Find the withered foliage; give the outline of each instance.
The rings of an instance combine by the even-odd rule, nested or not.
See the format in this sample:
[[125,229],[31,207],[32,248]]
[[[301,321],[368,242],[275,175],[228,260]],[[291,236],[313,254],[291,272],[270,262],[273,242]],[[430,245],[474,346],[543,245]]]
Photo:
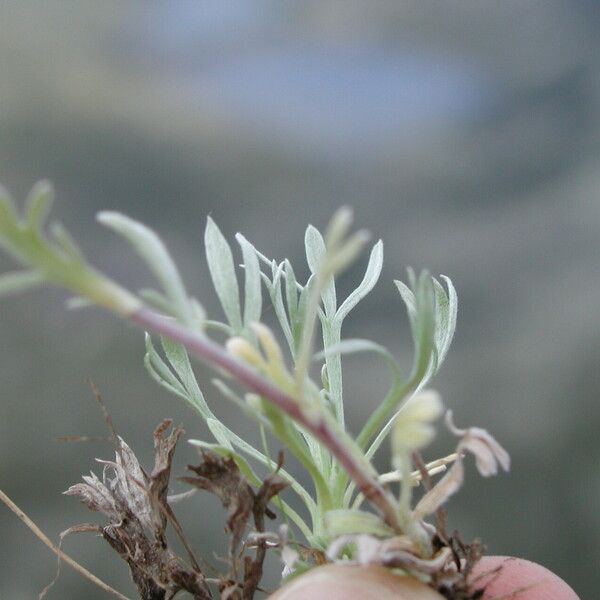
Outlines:
[[274,514],[268,507],[269,501],[289,484],[277,472],[283,463],[283,453],[280,453],[276,472],[267,477],[257,492],[254,491],[240,472],[234,460],[230,457],[221,457],[209,452],[203,452],[201,465],[188,467],[198,477],[185,477],[181,480],[200,489],[209,491],[219,497],[227,513],[226,530],[230,536],[229,549],[229,560],[230,570],[226,577],[221,579],[220,585],[221,597],[234,600],[243,599],[251,599],[258,588],[262,577],[264,560],[268,546],[266,541],[259,536],[253,536],[256,540],[254,557],[242,555],[247,546],[241,544],[242,536],[252,516],[254,526],[254,532],[259,533],[265,532],[265,517],[274,518]]
[[[168,501],[167,495],[175,446],[183,430],[178,427],[165,434],[173,422],[165,419],[154,431],[155,464],[150,474],[145,471],[130,448],[120,437],[116,437],[116,456],[114,461],[98,461],[105,465],[101,480],[93,473],[83,477],[84,482],[70,487],[64,494],[76,496],[92,511],[103,513],[108,519],[108,524],[102,527],[88,524],[71,527],[66,533],[97,531],[127,563],[142,600],[169,600],[182,591],[189,593],[195,600],[208,600],[213,598],[207,579],[198,564]],[[275,517],[267,505],[270,500],[286,486],[287,482],[275,472],[267,477],[259,490],[255,492],[240,472],[234,460],[228,457],[224,458],[210,452],[203,452],[199,466],[189,467],[198,477],[182,478],[195,487],[206,490],[218,496],[228,514],[226,529],[230,536],[228,572],[217,579],[221,599],[250,600],[259,587],[267,546],[265,542],[255,544],[254,557],[244,556],[247,547],[241,541],[251,518],[256,532],[264,532],[265,515]],[[165,534],[169,522],[187,549],[187,560],[183,560],[170,547]]]
[[[449,600],[478,600],[483,597],[485,586],[472,581],[473,568],[484,555],[485,548],[481,541],[477,539],[469,543],[463,542],[458,531],[454,531],[451,536],[447,532],[447,511],[439,505],[435,510],[435,533],[431,542],[437,555],[448,551],[452,559],[445,563],[444,567],[432,573],[430,585]],[[433,488],[432,483],[419,452],[413,453],[413,459],[421,474],[424,485],[429,494]]]

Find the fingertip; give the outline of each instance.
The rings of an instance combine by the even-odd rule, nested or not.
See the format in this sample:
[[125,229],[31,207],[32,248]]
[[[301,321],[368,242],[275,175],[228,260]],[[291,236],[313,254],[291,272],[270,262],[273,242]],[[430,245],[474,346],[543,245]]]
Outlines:
[[[316,568],[286,584],[271,596],[269,600],[348,600],[356,598],[363,600],[443,600],[442,596],[431,588],[410,577],[401,577],[382,567],[373,566],[363,567],[336,565],[328,565]],[[476,566],[471,578],[472,590],[485,589],[482,600],[580,600],[576,593],[559,577],[547,569],[535,563],[523,559],[499,556],[483,557]]]
[[475,588],[485,588],[485,592],[482,600],[493,600],[497,598],[509,598],[513,600],[581,600],[569,585],[556,575],[544,567],[530,561],[518,558],[501,556],[490,556],[482,558],[476,566],[471,580]]

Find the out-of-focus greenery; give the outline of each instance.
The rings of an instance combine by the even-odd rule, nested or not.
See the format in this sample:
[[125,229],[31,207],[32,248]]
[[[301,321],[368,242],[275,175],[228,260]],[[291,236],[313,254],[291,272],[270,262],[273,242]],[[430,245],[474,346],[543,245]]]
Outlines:
[[[598,15],[592,2],[558,1],[501,4],[377,3],[334,2],[282,3],[158,3],[30,2],[8,2],[0,20],[0,179],[20,198],[39,177],[51,178],[57,188],[60,214],[67,228],[86,232],[79,238],[87,256],[136,290],[139,263],[104,241],[93,214],[106,207],[135,215],[168,237],[182,271],[198,274],[190,292],[203,297],[209,275],[199,248],[204,215],[211,212],[228,236],[240,229],[270,256],[300,258],[302,241],[292,235],[310,221],[319,227],[340,203],[355,207],[356,220],[386,240],[387,263],[381,281],[389,281],[409,264],[451,275],[463,298],[454,349],[436,383],[460,422],[476,422],[494,431],[513,455],[513,471],[508,478],[469,484],[452,507],[453,523],[467,535],[484,535],[492,553],[518,554],[543,563],[565,578],[583,598],[597,588],[600,483],[597,394],[600,200]],[[59,495],[108,448],[98,442],[76,445],[55,443],[55,437],[72,434],[103,435],[104,429],[85,379],[98,383],[118,427],[141,457],[151,459],[146,435],[164,415],[189,423],[191,412],[167,399],[142,373],[143,338],[99,313],[64,314],[62,294],[29,295],[1,306],[0,478],[4,489],[54,538],[67,526],[90,519],[84,508]],[[33,597],[52,578],[56,561],[4,510],[0,514],[0,597]],[[399,355],[408,357],[410,334],[383,284],[356,310],[352,333],[382,340]],[[347,374],[349,426],[355,429],[372,412],[380,365]],[[101,544],[71,538],[65,548],[117,586],[127,589],[127,577]],[[190,502],[180,508],[181,521],[197,522],[194,543],[220,538],[218,506]],[[96,598],[87,583],[65,570],[54,594]],[[220,413],[250,436],[252,426],[225,404]],[[181,446],[178,472],[195,457],[192,449]],[[187,425],[189,437],[203,437],[207,431]],[[360,272],[346,275],[349,288]]]

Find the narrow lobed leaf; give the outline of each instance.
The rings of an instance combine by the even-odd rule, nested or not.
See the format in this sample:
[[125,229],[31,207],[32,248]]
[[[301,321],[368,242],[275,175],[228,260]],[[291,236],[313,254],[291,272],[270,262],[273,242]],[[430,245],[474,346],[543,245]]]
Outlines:
[[298,285],[293,268],[289,260],[287,258],[284,262],[285,285],[287,312],[288,310],[289,320],[293,331],[297,323],[298,301]]
[[369,534],[382,537],[388,537],[394,535],[394,531],[377,515],[356,509],[337,509],[329,511],[325,514],[325,526],[328,533],[331,537],[350,534]]
[[[445,276],[441,276],[446,283],[448,290],[447,294],[440,283],[435,278],[433,281],[435,287],[436,301],[436,344],[438,355],[438,368],[444,361],[451,344],[454,334],[456,326],[458,301],[455,289],[450,279]],[[443,331],[437,331],[439,323],[443,324]]]
[[224,426],[221,422],[214,418],[207,418],[206,422],[209,429],[215,438],[220,444],[228,449],[228,450],[233,451],[233,447],[231,443],[229,433],[229,429]]
[[37,271],[16,271],[4,273],[0,276],[0,297],[15,295],[35,288],[43,284],[45,280],[45,277]]
[[228,243],[218,227],[212,219],[208,216],[205,232],[205,247],[207,262],[214,287],[228,321],[236,334],[242,334],[243,324],[241,313],[238,282],[236,277],[232,252]]
[[182,345],[171,340],[161,335],[161,341],[163,349],[168,360],[184,387],[190,398],[190,402],[195,405],[204,418],[214,417],[199,387],[186,350]]
[[343,340],[336,344],[314,355],[314,360],[321,360],[329,356],[340,355],[349,355],[364,352],[373,352],[383,357],[388,365],[392,374],[394,381],[399,381],[401,378],[401,371],[394,357],[385,347],[370,340],[353,338]]
[[75,263],[84,263],[85,259],[83,253],[78,246],[72,237],[62,224],[58,222],[52,222],[50,226],[50,232],[53,238],[57,243],[60,249],[68,259]]
[[47,217],[51,209],[54,197],[53,187],[48,180],[41,180],[34,185],[27,197],[25,204],[25,209],[26,221],[29,227],[34,230],[39,231],[43,228]]
[[[306,228],[305,237],[305,249],[307,262],[312,273],[316,275],[318,273],[326,254],[326,248],[325,243],[321,234],[314,226],[310,225]],[[336,297],[334,280],[331,276],[326,283],[324,281],[324,287],[322,291],[322,299],[325,312],[328,317],[332,318],[336,310]]]
[[336,314],[336,319],[342,321],[348,314],[375,286],[379,278],[383,264],[383,243],[380,239],[374,246],[371,252],[366,270],[363,279],[359,285],[346,299],[339,308]]
[[248,330],[251,324],[260,320],[262,309],[262,291],[260,267],[256,250],[252,244],[242,235],[238,233],[236,238],[242,250],[244,263],[245,279],[244,291],[245,293],[243,326]]
[[97,214],[97,220],[125,238],[147,264],[160,282],[167,296],[173,304],[173,309],[179,318],[186,324],[191,326],[193,322],[192,312],[187,294],[178,270],[165,245],[155,232],[143,224],[117,212],[105,211]]

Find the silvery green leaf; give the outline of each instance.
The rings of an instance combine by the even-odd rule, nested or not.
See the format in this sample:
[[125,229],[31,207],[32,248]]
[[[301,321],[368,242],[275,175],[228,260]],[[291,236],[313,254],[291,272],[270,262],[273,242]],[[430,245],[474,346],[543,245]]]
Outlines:
[[401,374],[399,366],[393,356],[385,347],[370,340],[362,339],[345,339],[314,355],[314,360],[321,360],[329,356],[340,355],[346,355],[363,352],[373,352],[383,357],[386,361],[395,380],[401,380]]
[[211,329],[222,332],[228,337],[233,336],[233,331],[230,325],[214,320],[207,320],[203,323],[207,329]]
[[302,428],[294,424],[296,429],[301,435],[312,458],[313,462],[321,473],[325,472],[325,465],[329,462],[326,457],[327,451],[323,447],[312,435],[308,433]]
[[434,293],[431,278],[427,272],[423,271],[420,275],[417,282],[416,297],[418,316],[416,321],[415,336],[415,343],[417,348],[418,362],[422,361],[427,364],[430,362],[431,352],[435,349],[434,338],[435,324],[434,301]]
[[435,344],[438,351],[443,347],[447,329],[449,314],[448,308],[449,302],[445,291],[442,285],[434,278],[432,278],[434,288],[435,302]]
[[231,443],[229,433],[229,429],[224,426],[221,422],[214,418],[207,418],[206,422],[209,429],[217,441],[223,446],[229,449],[229,450],[233,450],[233,447]]
[[284,262],[285,284],[286,298],[286,302],[291,325],[293,330],[297,320],[298,304],[298,284],[291,264],[287,258]]
[[323,388],[323,392],[328,393],[329,389],[329,379],[326,364],[323,364],[321,370],[321,380]]
[[402,299],[406,306],[408,315],[412,326],[416,318],[417,314],[416,304],[415,297],[411,289],[405,284],[399,280],[394,280],[394,283],[398,289]]
[[156,350],[152,342],[151,337],[148,333],[145,333],[145,343],[146,351],[144,359],[144,365],[152,377],[161,385],[167,388],[170,392],[175,394],[189,402],[196,408],[196,404],[190,400],[185,388],[181,382],[170,369]]
[[303,326],[305,319],[308,302],[313,292],[313,289],[316,284],[316,275],[311,275],[303,289],[300,291],[297,308],[296,320],[292,332],[294,339],[294,343],[297,351],[302,337]]
[[[267,468],[272,468],[273,461],[236,434],[215,418],[215,417],[205,403],[205,410],[199,410],[207,422],[210,420],[211,431],[222,445],[228,446],[233,445],[246,454],[256,460]],[[180,368],[176,370],[184,383],[185,389],[185,398],[195,406],[200,407],[195,397],[198,393],[204,402],[203,397],[197,385],[194,375],[188,371],[189,359],[186,361],[181,355],[177,358],[171,352],[168,360],[172,360],[176,363],[180,364]],[[315,503],[311,496],[298,481],[283,469],[280,469],[280,474],[290,481],[292,489],[302,498],[305,504],[312,513],[316,510]],[[188,386],[184,382],[192,376],[193,380]],[[197,390],[193,395],[189,393],[189,389],[193,389]],[[183,373],[186,377],[181,377]],[[163,339],[163,346],[165,342]]]
[[294,342],[290,325],[285,309],[281,287],[281,279],[283,272],[283,263],[277,265],[276,261],[272,261],[270,265],[272,270],[272,281],[263,273],[263,280],[269,292],[270,297],[274,310],[287,342],[291,353],[294,354]]
[[[325,243],[321,234],[314,226],[310,225],[306,228],[305,239],[305,248],[307,261],[310,269],[313,274],[317,274],[325,257],[326,251]],[[336,301],[335,286],[333,278],[331,276],[324,285],[322,292],[323,305],[327,316],[331,318],[335,314],[336,306]]]
[[218,296],[228,321],[236,334],[240,334],[243,329],[239,295],[239,288],[234,266],[232,251],[228,243],[218,227],[210,217],[208,217],[205,233],[205,248],[208,265],[215,290]]
[[[434,292],[431,278],[427,272],[423,271],[416,280],[412,270],[408,270],[409,279],[413,288],[412,290],[400,281],[394,281],[407,308],[415,347],[415,357],[411,379],[415,382],[419,380],[424,380],[425,375],[431,370],[432,362],[438,358],[434,340],[435,326],[434,301]],[[435,370],[435,364],[432,369]]]
[[53,198],[53,189],[51,183],[45,180],[36,183],[28,195],[26,200],[25,207],[26,222],[31,229],[38,231],[42,229],[52,206]]
[[63,253],[72,261],[76,263],[83,263],[85,259],[82,252],[72,237],[60,222],[52,222],[50,226],[50,232],[53,238],[58,244]]
[[160,282],[167,296],[173,305],[173,310],[184,323],[189,325],[193,323],[193,318],[188,296],[177,268],[161,239],[148,227],[120,213],[104,211],[98,214],[97,219],[100,223],[112,229],[127,239],[140,256],[144,260]]
[[237,394],[221,380],[215,377],[212,381],[213,385],[220,391],[223,396],[233,402],[237,406],[248,416],[269,427],[269,422],[255,409],[247,402]]
[[388,526],[384,522],[378,515],[355,509],[337,509],[325,512],[325,527],[328,533],[332,537],[349,534],[369,534],[382,537],[390,537],[394,535],[394,531]]
[[223,445],[205,442],[201,440],[191,439],[188,441],[192,445],[202,449],[214,452],[220,456],[233,458],[241,472],[249,481],[252,485],[259,486],[263,483],[262,482],[252,469],[247,461],[230,447]]
[[435,298],[432,279],[427,271],[423,271],[419,276],[417,283],[416,295],[418,316],[417,321],[417,332],[423,341],[433,342],[433,337],[435,326]]
[[260,262],[263,262],[265,265],[270,267],[272,263],[272,260],[265,256],[265,255],[255,248],[255,251]]
[[0,275],[0,297],[8,296],[20,293],[35,288],[44,283],[45,277],[37,271],[17,271],[13,272],[8,272]]
[[183,346],[164,337],[161,337],[161,343],[166,356],[169,362],[183,385],[190,400],[197,408],[204,418],[213,418],[212,412],[208,406],[202,393],[199,387],[187,353]]
[[198,326],[198,328],[203,329],[206,321],[206,313],[203,307],[197,299],[192,297],[190,300],[193,316]]
[[245,276],[245,282],[244,289],[245,293],[244,312],[244,327],[248,329],[251,323],[260,321],[262,306],[261,273],[257,254],[254,247],[245,237],[238,233],[236,238],[241,247],[243,255]]
[[319,269],[321,263],[326,252],[326,247],[322,236],[318,230],[310,224],[305,231],[305,248],[307,263],[312,273],[316,273]]
[[454,334],[456,326],[458,301],[456,291],[450,278],[442,275],[448,289],[447,295],[437,280],[433,279],[436,290],[436,319],[444,323],[443,335],[440,335],[436,342],[438,353],[438,367],[444,361],[451,344]]
[[[329,386],[329,396],[335,417],[339,423],[344,424],[343,384],[341,358],[339,353],[325,354],[324,357],[326,362]],[[323,344],[325,351],[338,345],[341,340],[341,323],[336,320],[332,322],[322,318],[322,334]]]
[[144,301],[158,309],[166,315],[173,316],[172,309],[173,307],[166,296],[158,291],[150,288],[144,288],[139,290],[138,291],[138,296],[144,300]]
[[339,308],[336,314],[336,319],[342,321],[348,314],[375,286],[379,278],[383,264],[383,243],[380,239],[374,246],[371,252],[365,274],[360,284],[346,299]]
[[190,402],[189,398],[185,391],[181,391],[168,383],[158,371],[147,353],[143,361],[146,369],[151,378],[159,385],[165,389],[170,393],[179,397],[189,403],[195,408],[197,407]]
[[94,303],[88,298],[80,296],[74,296],[67,299],[65,303],[67,309],[72,310],[77,310],[94,306]]

